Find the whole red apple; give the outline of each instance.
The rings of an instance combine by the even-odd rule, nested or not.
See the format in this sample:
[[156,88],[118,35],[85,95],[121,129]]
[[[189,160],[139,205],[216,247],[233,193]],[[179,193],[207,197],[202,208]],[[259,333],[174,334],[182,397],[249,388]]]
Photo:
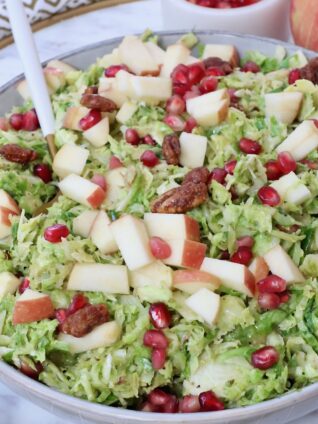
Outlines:
[[318,51],[318,33],[317,29],[318,21],[318,0],[292,0],[291,3],[290,20],[291,24],[291,28],[295,43],[303,47],[313,50]]

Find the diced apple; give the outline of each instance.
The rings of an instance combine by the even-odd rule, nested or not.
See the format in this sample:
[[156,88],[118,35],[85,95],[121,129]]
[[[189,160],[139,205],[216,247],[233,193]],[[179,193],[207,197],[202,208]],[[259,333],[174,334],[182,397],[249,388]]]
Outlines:
[[92,241],[100,251],[104,254],[110,254],[116,252],[118,248],[110,228],[111,221],[105,211],[100,211],[97,216],[94,222],[91,230],[90,235]]
[[74,130],[81,131],[81,129],[79,125],[80,120],[84,117],[89,113],[90,109],[80,106],[73,106],[75,107],[70,107],[66,112],[63,122],[63,126],[64,128]]
[[52,67],[46,67],[44,70],[45,79],[48,86],[52,91],[53,92],[55,92],[66,85],[66,80],[64,72],[56,68]]
[[89,155],[89,151],[82,147],[78,146],[74,144],[64,144],[56,154],[53,161],[53,171],[57,174],[59,178],[64,178],[71,174],[75,174],[80,175],[83,171],[87,160]]
[[107,347],[112,345],[116,343],[120,338],[121,334],[121,328],[119,324],[115,321],[111,321],[100,325],[94,328],[91,332],[84,336],[79,338],[72,336],[68,334],[60,333],[58,336],[58,340],[68,345],[70,352],[74,354],[84,352],[103,347]]
[[206,253],[207,247],[205,244],[190,240],[174,239],[168,239],[167,242],[171,249],[171,255],[162,262],[172,266],[199,269],[204,259]]
[[1,189],[0,190],[0,207],[4,207],[10,210],[15,214],[17,215],[20,214],[20,209],[16,202],[5,190]]
[[45,319],[50,318],[54,315],[54,307],[51,298],[47,294],[43,294],[39,292],[27,289],[16,301],[13,312],[13,317],[12,321],[14,325],[33,322],[38,321]]
[[145,225],[143,221],[131,215],[124,215],[110,225],[114,238],[118,246],[124,260],[130,271],[131,270],[135,270],[141,268],[155,261],[153,256],[152,256],[149,244],[149,239]]
[[230,62],[233,67],[237,67],[239,64],[239,57],[238,53],[236,49],[233,45],[213,44],[207,44],[204,49],[203,55],[203,59],[205,59],[211,57],[218,57],[225,61]]
[[11,233],[11,227],[12,225],[10,220],[10,216],[15,215],[10,209],[0,206],[0,239],[2,239],[8,237]]
[[48,62],[47,67],[50,68],[55,68],[61,71],[66,75],[69,73],[77,70],[76,68],[62,61],[58,60],[52,60]]
[[203,166],[207,148],[207,143],[208,141],[206,137],[190,133],[184,132],[180,136],[180,145],[181,149],[180,162],[181,165],[190,168],[194,168]]
[[134,289],[141,288],[147,286],[151,286],[158,287],[165,286],[169,289],[172,285],[172,278],[173,272],[171,268],[165,265],[160,261],[156,261],[146,266],[130,272],[130,281],[131,287],[136,288]]
[[137,75],[159,75],[159,69],[158,65],[150,53],[145,45],[138,37],[134,36],[126,36],[121,43],[118,48],[118,53],[122,63],[124,64],[132,71]]
[[205,288],[201,288],[201,289],[188,298],[185,302],[188,307],[194,312],[204,319],[209,325],[215,324],[217,320],[220,307],[220,296],[212,291]]
[[89,236],[95,220],[99,212],[95,210],[88,210],[83,212],[75,218],[74,217],[73,224],[73,232],[77,235],[79,235],[84,238],[88,238]]
[[248,296],[253,297],[255,290],[255,279],[253,275],[249,269],[245,266],[240,264],[229,261],[217,259],[209,258],[205,258],[201,266],[201,270],[209,273],[219,278],[224,286],[242,293]]
[[133,99],[134,95],[131,84],[131,74],[126,71],[122,70],[116,73],[116,86],[119,91],[125,100],[126,102],[128,99],[128,97]]
[[255,278],[256,283],[257,282],[267,277],[269,273],[269,268],[266,262],[263,257],[255,257],[249,266],[249,270],[251,271]]
[[[120,91],[119,85],[116,78],[101,78],[99,81],[98,94],[108,99],[113,101],[117,106],[117,107],[121,107],[127,100],[127,95],[121,89]],[[120,72],[124,72],[126,71],[122,71]],[[126,74],[130,75],[129,73]]]
[[116,119],[119,123],[124,124],[132,117],[137,110],[138,109],[138,105],[135,103],[128,101],[126,101],[121,107],[116,116]]
[[279,153],[286,151],[290,152],[296,161],[299,161],[303,159],[313,150],[317,149],[318,145],[318,130],[315,125],[313,121],[307,120],[309,121],[304,121],[275,149]]
[[121,197],[122,191],[126,189],[129,190],[133,182],[136,175],[136,171],[134,167],[130,167],[128,168],[124,167],[120,167],[115,169],[111,170],[106,173],[105,177],[107,188],[107,196],[105,204],[108,209],[112,209],[117,203]]
[[157,65],[159,66],[163,65],[165,59],[166,51],[156,44],[152,42],[146,42],[145,45],[148,51]]
[[59,183],[59,187],[62,193],[67,197],[81,204],[94,208],[98,208],[103,202],[105,198],[105,192],[101,188],[101,187],[95,184],[90,181],[75,174],[71,174],[66,177]]
[[167,48],[162,68],[161,69],[160,76],[170,78],[172,72],[178,64],[186,64],[190,55],[190,50],[185,46],[181,44],[175,44],[171,45]]
[[268,119],[273,116],[279,121],[286,124],[292,124],[297,117],[300,110],[303,97],[303,93],[299,92],[281,92],[279,93],[273,93],[265,94],[265,114]]
[[0,300],[1,300],[8,294],[14,294],[18,288],[21,282],[20,281],[15,275],[9,272],[1,272],[0,275]]
[[109,119],[107,116],[104,118],[98,123],[89,129],[83,132],[83,137],[87,140],[95,147],[99,147],[103,146],[107,143],[109,134]]
[[282,278],[288,283],[300,283],[305,281],[304,277],[299,270],[285,250],[279,245],[277,245],[265,254],[264,258],[272,274],[277,275]]
[[178,270],[173,272],[173,287],[186,293],[193,294],[200,290],[201,288],[205,288],[213,291],[217,289],[221,285],[221,281],[216,277],[210,274],[203,271],[197,270]]
[[10,126],[9,121],[8,119],[4,117],[0,117],[0,131],[4,131],[6,132],[10,130]]
[[112,52],[113,53],[107,54],[100,59],[98,63],[101,67],[107,68],[114,65],[118,65],[122,64],[121,60],[118,53],[118,48],[114,48]]
[[193,218],[183,214],[169,214],[149,213],[144,214],[144,220],[150,237],[159,237],[163,239],[176,239],[187,240],[200,241],[200,230],[198,222]]
[[187,112],[202,126],[211,126],[216,125],[220,123],[227,118],[228,111],[230,102],[228,93],[226,89],[222,89],[211,93],[206,94],[187,100],[186,104],[187,108]]
[[24,100],[27,100],[31,98],[31,95],[28,84],[26,80],[23,80],[19,82],[16,88],[18,92]]
[[284,201],[298,205],[302,203],[311,197],[311,193],[307,187],[305,186],[294,172],[290,172],[289,174],[283,176],[276,181],[273,182],[270,186],[276,190],[280,196],[282,201]]
[[94,263],[78,263],[73,266],[67,285],[67,290],[70,290],[100,292],[111,294],[129,294],[129,284],[127,267],[122,265],[118,265]]

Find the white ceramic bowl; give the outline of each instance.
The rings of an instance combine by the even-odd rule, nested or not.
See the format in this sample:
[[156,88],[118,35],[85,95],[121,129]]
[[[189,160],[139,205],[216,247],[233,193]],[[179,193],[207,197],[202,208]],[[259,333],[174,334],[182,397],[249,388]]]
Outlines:
[[[140,412],[105,406],[78,399],[61,393],[27,377],[12,367],[0,360],[0,380],[15,392],[54,414],[77,424],[144,424],[148,423],[155,424],[161,423],[168,424],[232,424],[271,424],[275,423],[284,424],[291,420],[295,420],[317,409],[318,383],[309,386],[297,392],[290,393],[256,405],[217,412],[190,414],[161,414]],[[273,55],[278,45],[282,45],[289,53],[293,53],[300,48],[293,45],[253,36],[245,36],[236,34],[202,31],[197,33],[202,43],[222,43],[235,45],[241,55],[248,50],[255,49],[267,55]],[[86,68],[98,58],[109,52],[118,45],[121,39],[115,39],[88,46],[58,58],[64,59],[69,63],[80,68]],[[21,101],[14,86],[21,78],[21,76],[10,82],[0,89],[0,116]],[[164,46],[175,43],[186,31],[174,32],[159,33],[160,40]],[[307,57],[316,57],[316,53],[304,50]],[[0,415],[0,424],[7,424],[2,421]]]
[[172,30],[188,28],[192,28],[196,30],[208,29],[209,30],[223,30],[251,34],[284,40],[288,40],[289,36],[289,14],[290,0],[261,0],[253,5],[244,7],[229,9],[216,9],[199,6],[190,3],[186,0],[161,0],[163,17],[165,29]]

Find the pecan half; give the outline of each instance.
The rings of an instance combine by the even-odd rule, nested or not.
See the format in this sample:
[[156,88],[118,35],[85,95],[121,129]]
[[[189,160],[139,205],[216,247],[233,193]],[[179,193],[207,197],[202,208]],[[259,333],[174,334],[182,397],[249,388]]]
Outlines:
[[84,94],[89,94],[93,95],[94,94],[98,94],[98,87],[96,86],[88,86],[85,91]]
[[225,61],[218,57],[210,57],[203,60],[203,63],[206,69],[211,68],[217,68],[221,70],[227,75],[232,73],[233,71],[233,67],[229,62]]
[[208,169],[204,167],[197,167],[199,168],[195,168],[185,175],[182,185],[186,184],[190,182],[195,183],[195,184],[202,183],[207,184],[208,182],[210,173]]
[[179,139],[177,135],[173,134],[169,135],[165,135],[162,147],[162,151],[164,158],[168,164],[173,165],[178,165],[179,163],[180,156],[181,152],[181,149]]
[[81,101],[81,105],[86,107],[90,109],[96,109],[101,111],[102,112],[112,112],[117,109],[117,105],[111,100],[97,94],[85,94],[85,92],[82,96]]
[[102,304],[94,305],[89,304],[75,312],[75,313],[67,317],[61,326],[62,332],[69,334],[75,337],[81,337],[91,332],[95,327],[104,323],[108,321],[109,315],[106,306]]
[[300,69],[300,75],[302,79],[306,79],[314,83],[314,84],[318,84],[318,57],[311,59],[308,64]]
[[180,213],[184,213],[204,203],[208,196],[207,184],[200,182],[199,183],[187,182],[189,183],[183,184],[179,187],[170,190],[162,195],[151,204],[151,211],[155,213],[172,213],[176,214]]
[[2,156],[8,161],[20,164],[27,164],[37,158],[37,152],[34,152],[36,151],[30,149],[24,148],[16,144],[6,144],[0,147],[0,155]]

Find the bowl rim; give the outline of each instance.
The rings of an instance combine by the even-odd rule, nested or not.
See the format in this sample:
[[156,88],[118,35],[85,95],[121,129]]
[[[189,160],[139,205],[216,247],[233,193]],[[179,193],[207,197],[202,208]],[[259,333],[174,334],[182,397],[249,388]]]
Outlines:
[[[266,415],[290,406],[289,417],[294,407],[304,400],[309,399],[318,395],[318,381],[303,388],[285,393],[275,398],[251,405],[218,411],[210,412],[199,412],[194,415],[190,413],[182,414],[181,419],[179,414],[166,414],[145,412],[104,405],[66,394],[26,376],[10,365],[3,361],[0,356],[0,381],[5,383],[9,381],[15,383],[15,387],[20,387],[25,391],[32,393],[38,398],[71,412],[75,409],[80,413],[88,413],[100,418],[110,417],[133,422],[137,419],[142,423],[155,423],[166,422],[179,424],[180,420],[184,423],[193,423],[193,421],[214,422],[213,417],[217,421],[221,420],[250,418],[254,416]],[[296,45],[267,37],[248,35],[228,31],[200,30],[195,32],[199,37],[203,35],[215,35],[233,37],[233,42],[238,39],[247,40],[245,39],[255,40],[265,44],[295,49]],[[43,66],[51,60],[67,59],[86,50],[98,48],[109,45],[118,44],[124,36],[120,36],[89,44],[61,54],[42,62]],[[20,74],[0,87],[0,95],[18,83],[25,75]],[[174,31],[154,31],[159,36],[181,36],[189,32],[189,29]],[[299,47],[302,52],[310,56],[318,54],[313,51]],[[15,392],[14,388],[9,384],[9,388]],[[27,400],[32,400],[30,395]]]
[[[174,3],[180,7],[182,7],[189,13],[198,13],[210,16],[215,16],[225,18],[227,14],[227,16],[233,17],[245,15],[248,13],[261,12],[267,8],[277,4],[281,3],[281,0],[261,0],[254,4],[237,8],[221,9],[205,7],[194,4],[186,0],[170,0],[170,2]],[[162,2],[166,2],[168,0],[162,0]]]

